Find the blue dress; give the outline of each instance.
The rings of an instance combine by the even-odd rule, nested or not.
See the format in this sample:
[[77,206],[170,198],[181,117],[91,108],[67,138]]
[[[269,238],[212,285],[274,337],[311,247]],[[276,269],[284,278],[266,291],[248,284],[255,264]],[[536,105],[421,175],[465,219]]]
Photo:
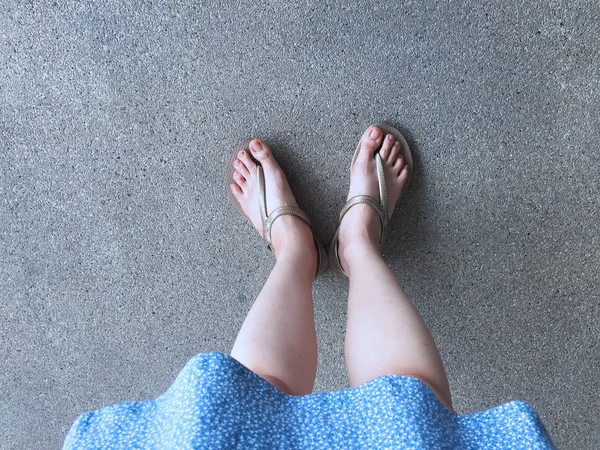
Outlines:
[[483,412],[467,415],[458,415],[446,409],[428,387],[417,379],[396,375],[383,376],[355,388],[296,397],[285,394],[229,356],[219,353],[202,353],[190,360],[167,391],[155,400],[122,403],[84,414],[76,420],[65,439],[64,449],[338,449],[554,449],[553,445],[535,411],[526,403],[513,401]]

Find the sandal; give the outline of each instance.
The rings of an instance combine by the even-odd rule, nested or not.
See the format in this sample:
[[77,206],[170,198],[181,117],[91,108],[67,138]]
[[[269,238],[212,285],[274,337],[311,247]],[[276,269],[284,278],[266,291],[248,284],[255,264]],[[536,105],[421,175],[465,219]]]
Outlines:
[[[311,223],[307,214],[301,208],[294,206],[283,206],[275,209],[268,215],[267,213],[265,179],[263,169],[259,162],[252,156],[251,152],[248,153],[255,163],[257,167],[259,207],[263,229],[263,234],[268,250],[274,253],[274,249],[271,240],[271,230],[273,222],[279,217],[286,214],[298,216],[307,223],[310,228]],[[229,187],[233,182],[234,164],[238,154],[242,150],[249,149],[250,139],[234,148],[227,163],[225,173],[225,182],[227,193],[233,204],[240,213],[249,220],[249,219],[244,213],[241,206],[233,195]],[[318,264],[315,279],[323,272],[327,265],[327,255],[321,243],[314,237],[315,246],[317,250],[318,258]]]
[[[340,225],[344,216],[351,207],[357,204],[366,203],[375,209],[380,218],[382,226],[382,233],[380,241],[380,246],[382,246],[386,235],[388,222],[387,188],[382,159],[378,152],[375,154],[377,175],[379,188],[379,200],[369,196],[363,195],[358,195],[347,200],[342,209],[339,218]],[[409,177],[406,182],[405,187],[409,184],[413,169],[413,162],[410,149],[406,140],[398,130],[390,126],[383,124],[376,125],[382,132],[382,144],[387,134],[392,134],[401,145],[400,153],[405,163],[409,168]],[[347,276],[342,267],[339,259],[338,250],[338,236],[340,228],[339,225],[329,248],[329,262],[333,268]],[[352,168],[359,154],[361,142],[359,141],[353,156],[351,167]]]

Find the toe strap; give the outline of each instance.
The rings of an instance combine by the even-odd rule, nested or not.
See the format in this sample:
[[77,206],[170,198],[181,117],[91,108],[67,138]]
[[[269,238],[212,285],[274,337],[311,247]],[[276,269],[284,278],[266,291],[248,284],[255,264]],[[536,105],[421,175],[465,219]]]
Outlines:
[[267,217],[266,192],[266,186],[264,172],[262,166],[257,165],[258,190],[259,192],[259,207],[263,228],[263,235],[269,250],[273,252],[271,237],[271,229],[274,221],[279,217],[283,215],[294,215],[302,218],[310,227],[311,223],[307,214],[297,206],[284,206],[274,209]]
[[258,188],[259,194],[259,206],[263,228],[263,235],[269,250],[273,252],[271,237],[271,229],[274,221],[279,217],[283,215],[294,215],[302,218],[310,227],[311,223],[307,214],[297,206],[284,206],[274,209],[267,217],[266,192],[266,186],[263,168],[259,165],[257,165]]
[[[377,200],[372,197],[364,195],[358,195],[351,198],[346,202],[341,211],[339,221],[341,224],[342,219],[349,209],[356,204],[365,203],[369,205],[375,209],[380,218],[382,227],[382,232],[380,241],[380,245],[383,245],[387,228],[388,218],[387,204],[388,202],[388,195],[383,163],[380,155],[377,152],[375,155],[376,169],[379,191],[380,200]],[[354,153],[356,158],[358,153]]]
[[283,215],[294,215],[299,217],[305,221],[310,227],[311,224],[310,219],[306,213],[298,207],[294,206],[282,206],[272,211],[269,215],[264,222],[264,238],[267,243],[267,248],[271,251],[273,251],[271,239],[271,229],[274,221],[278,218]]

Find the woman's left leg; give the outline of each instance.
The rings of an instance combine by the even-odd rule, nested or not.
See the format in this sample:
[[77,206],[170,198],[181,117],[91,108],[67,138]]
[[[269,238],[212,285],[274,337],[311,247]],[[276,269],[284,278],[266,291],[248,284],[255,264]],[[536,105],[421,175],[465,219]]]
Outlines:
[[[232,350],[231,355],[251,370],[283,391],[293,395],[304,395],[312,392],[316,373],[317,357],[317,348],[312,296],[312,283],[317,267],[317,254],[310,228],[303,220],[295,216],[285,215],[274,221],[271,234],[277,261],[267,281],[243,323]],[[255,138],[249,145],[251,153],[264,169],[268,209],[272,210],[281,205],[297,205],[284,175],[265,142]],[[258,201],[256,167],[245,151],[241,151],[236,162],[235,184],[231,186],[232,191],[258,230],[262,227],[256,206]]]

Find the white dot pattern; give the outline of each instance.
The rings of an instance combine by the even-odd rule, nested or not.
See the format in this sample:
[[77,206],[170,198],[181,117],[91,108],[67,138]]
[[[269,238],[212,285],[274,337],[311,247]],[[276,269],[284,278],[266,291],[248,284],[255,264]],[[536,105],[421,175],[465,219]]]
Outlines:
[[228,355],[217,353],[202,353],[191,359],[168,390],[155,400],[122,403],[84,414],[77,419],[66,437],[63,449],[232,449],[461,449],[555,449],[539,417],[528,404],[517,401],[506,403],[489,410],[469,415],[458,415],[447,410],[428,387],[417,379],[394,375],[382,376],[356,388],[296,397],[281,392]]

